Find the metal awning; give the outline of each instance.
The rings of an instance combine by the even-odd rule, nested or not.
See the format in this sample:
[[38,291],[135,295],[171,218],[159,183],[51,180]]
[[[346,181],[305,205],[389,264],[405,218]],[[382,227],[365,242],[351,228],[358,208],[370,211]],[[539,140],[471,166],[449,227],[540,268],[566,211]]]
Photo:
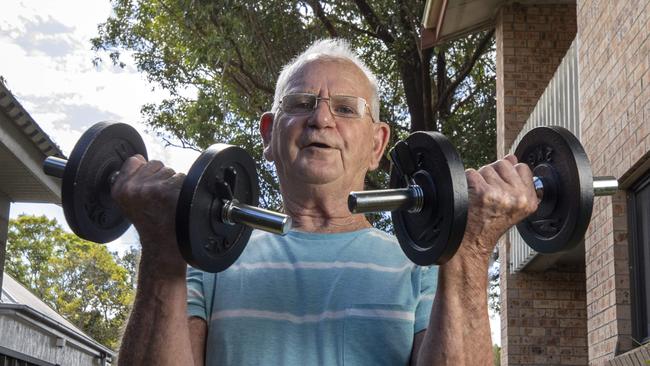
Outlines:
[[60,203],[61,184],[59,180],[44,174],[42,170],[42,162],[48,156],[56,156],[64,158],[62,151],[36,123],[2,81],[0,81],[0,168],[0,194],[4,195],[10,202]]

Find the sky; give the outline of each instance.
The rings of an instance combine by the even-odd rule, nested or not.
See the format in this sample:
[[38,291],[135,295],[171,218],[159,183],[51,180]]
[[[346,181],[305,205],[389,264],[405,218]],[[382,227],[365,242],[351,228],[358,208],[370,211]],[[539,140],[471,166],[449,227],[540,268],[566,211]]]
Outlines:
[[[91,50],[90,39],[97,35],[97,25],[106,20],[111,11],[110,2],[94,0],[82,1],[3,0],[3,10],[0,14],[0,74],[5,80],[8,87],[37,123],[59,146],[67,156],[83,132],[94,123],[101,121],[115,121],[128,123],[135,127],[144,138],[150,159],[159,159],[178,171],[187,171],[198,155],[195,151],[164,146],[162,140],[146,130],[140,111],[142,105],[159,101],[165,98],[167,94],[146,81],[145,76],[138,72],[132,59],[126,55],[126,68],[114,67],[105,53],[97,53]],[[67,229],[62,209],[56,205],[15,203],[11,208],[11,218],[23,213],[40,215],[44,214],[55,219]],[[109,244],[109,250],[122,252],[138,242],[136,232],[131,228],[123,237]],[[105,60],[96,67],[92,61],[98,56]]]
[[[167,95],[164,91],[147,82],[146,77],[137,71],[134,61],[127,53],[122,60],[127,64],[125,68],[114,67],[106,55],[91,50],[90,39],[97,35],[97,26],[108,18],[111,12],[110,2],[106,0],[87,0],[83,1],[61,0],[3,0],[0,15],[0,74],[5,80],[8,87],[37,123],[59,146],[67,156],[83,132],[96,122],[109,120],[128,123],[138,130],[146,143],[149,158],[159,160],[178,171],[186,172],[198,155],[196,151],[166,146],[160,138],[147,131],[140,113],[142,105],[163,100]],[[35,204],[13,203],[9,215],[14,218],[21,214],[45,215],[56,219],[65,229],[69,230],[60,206],[48,204]],[[108,244],[109,250],[123,252],[133,245],[139,245],[136,230],[130,229],[122,237]],[[491,320],[493,342],[500,344],[500,325],[498,315],[492,315]],[[93,60],[99,55],[104,61],[95,67]]]

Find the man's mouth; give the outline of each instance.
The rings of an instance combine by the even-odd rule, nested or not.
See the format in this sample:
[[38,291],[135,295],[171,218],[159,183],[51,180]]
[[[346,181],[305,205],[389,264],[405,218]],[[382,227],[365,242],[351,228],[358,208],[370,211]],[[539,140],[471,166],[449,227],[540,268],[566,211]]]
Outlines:
[[306,147],[310,147],[325,148],[330,148],[330,146],[326,144],[317,142],[315,142],[307,145]]

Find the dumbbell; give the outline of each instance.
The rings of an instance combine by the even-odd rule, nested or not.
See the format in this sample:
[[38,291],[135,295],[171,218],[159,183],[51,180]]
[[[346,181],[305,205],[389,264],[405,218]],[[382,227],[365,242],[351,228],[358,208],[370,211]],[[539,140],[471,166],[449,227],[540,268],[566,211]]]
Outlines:
[[[247,243],[253,227],[284,236],[291,228],[291,220],[289,216],[257,207],[259,198],[258,180],[254,161],[246,151],[238,147],[224,144],[215,144],[202,153],[189,170],[183,182],[175,215],[177,241],[182,255],[190,265],[208,272],[219,272],[229,267],[240,255]],[[139,154],[147,158],[147,152],[142,138],[133,127],[122,123],[101,122],[94,125],[83,134],[73,149],[68,160],[52,157],[45,159],[43,167],[45,173],[62,179],[62,204],[66,220],[74,233],[84,239],[99,243],[107,243],[121,236],[130,225],[111,196],[111,186],[125,160],[134,155]]]
[[[391,211],[395,233],[405,254],[415,263],[421,265],[443,264],[455,254],[463,238],[467,219],[468,193],[464,168],[458,152],[443,135],[435,132],[415,132],[395,146],[390,152],[391,168],[390,189],[384,190],[351,192],[348,198],[349,210],[354,213],[362,213]],[[558,126],[533,128],[522,139],[515,151],[515,156],[530,167],[534,175],[533,182],[539,201],[538,210],[516,225],[524,241],[535,250],[542,253],[554,253],[569,250],[581,242],[591,218],[594,196],[612,195],[618,191],[618,181],[613,177],[593,177],[590,163],[582,145],[570,131]]]

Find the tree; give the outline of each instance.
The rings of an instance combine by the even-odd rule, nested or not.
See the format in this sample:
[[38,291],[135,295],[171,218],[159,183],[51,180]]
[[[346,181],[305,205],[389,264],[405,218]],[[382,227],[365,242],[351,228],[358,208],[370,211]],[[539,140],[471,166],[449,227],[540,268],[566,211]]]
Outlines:
[[[382,105],[380,118],[390,124],[394,141],[416,130],[440,131],[446,134],[459,149],[468,166],[477,166],[495,157],[495,127],[493,31],[482,32],[433,49],[419,50],[420,20],[424,6],[424,0],[366,2],[362,0],[325,2],[314,0],[297,1],[173,0],[114,0],[112,16],[99,26],[99,34],[93,41],[94,50],[107,51],[114,63],[124,65],[121,54],[125,49],[133,54],[138,68],[146,74],[149,80],[168,91],[172,97],[157,104],[144,105],[142,111],[147,123],[171,143],[170,137],[178,138],[180,145],[200,150],[215,142],[225,142],[245,147],[257,161],[261,180],[263,206],[277,209],[280,205],[276,181],[271,166],[263,162],[260,139],[257,132],[257,119],[261,112],[269,109],[273,98],[275,80],[282,66],[314,40],[325,37],[341,37],[351,42],[379,78]],[[381,171],[368,175],[368,188],[385,188],[389,162],[384,158]]]
[[493,346],[493,350],[494,360],[493,362],[494,366],[500,366],[500,362],[501,356],[500,357],[501,352],[501,348],[499,345],[495,344]]
[[120,258],[117,253],[110,253],[106,246],[86,241],[64,231],[54,219],[22,215],[15,219],[10,220],[7,244],[7,273],[24,285],[54,309],[96,340],[112,348],[117,348],[121,328],[128,316],[128,311],[134,295],[129,269],[118,264],[132,261],[138,254],[132,250]]
[[5,269],[14,279],[26,286],[37,296],[47,302],[52,302],[52,273],[53,269],[50,260],[54,255],[65,232],[59,227],[54,219],[49,219],[44,216],[31,216],[21,215],[16,219],[10,220],[8,233]]

